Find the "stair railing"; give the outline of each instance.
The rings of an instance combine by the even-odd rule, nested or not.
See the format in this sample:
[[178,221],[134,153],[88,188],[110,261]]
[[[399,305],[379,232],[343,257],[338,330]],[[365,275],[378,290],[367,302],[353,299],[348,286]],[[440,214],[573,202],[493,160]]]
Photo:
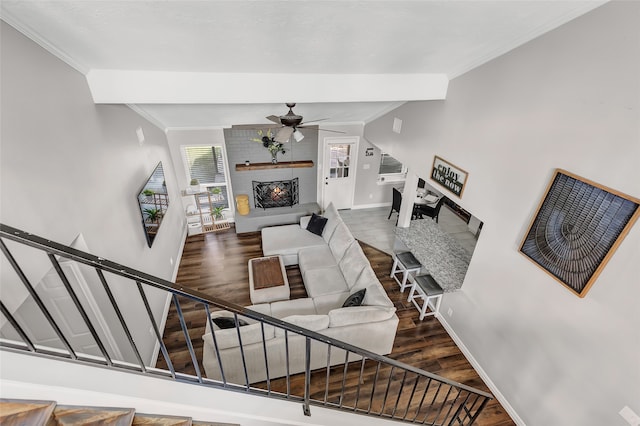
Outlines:
[[[0,332],[0,347],[6,350],[21,351],[132,372],[276,398],[302,402],[304,414],[309,415],[311,405],[350,411],[354,413],[414,423],[432,425],[472,425],[491,398],[490,394],[281,320],[204,294],[70,247],[0,224],[0,248],[7,262],[58,340],[56,344],[37,342],[29,328],[26,318],[15,315],[16,309],[5,305],[5,300],[0,300],[0,310],[6,321]],[[18,243],[12,250],[24,252],[23,246],[28,246],[47,257],[95,345],[93,353],[78,348],[60,324],[60,315],[52,301],[42,298],[37,289],[4,240]],[[70,280],[61,263],[71,261],[93,268],[109,305],[100,309],[110,310],[129,346],[127,356],[114,356],[115,350],[104,343],[106,331],[98,329],[86,300],[79,296],[78,284]],[[117,291],[107,277],[121,279],[125,278],[135,284],[162,358],[165,368],[160,368],[145,360],[137,342],[141,340],[139,320],[131,321],[118,303]],[[149,299],[149,293],[159,290],[170,294],[190,358],[189,372],[178,371],[163,340],[162,332]],[[189,315],[205,314],[211,344],[217,365],[209,367],[214,377],[205,377],[202,370],[202,355],[195,350],[182,306],[185,300],[202,308],[202,312],[189,312]],[[229,348],[219,344],[212,317],[221,312],[232,318],[239,345],[235,356],[223,356]],[[262,345],[261,357],[265,367],[257,372],[247,358],[246,351],[250,344],[242,344],[244,333],[240,324],[241,319],[259,324],[260,335],[250,343]],[[273,331],[284,335],[284,359],[274,359],[273,348],[269,349],[266,334]],[[293,359],[292,353],[299,350],[304,344],[303,359]],[[272,372],[277,368],[284,370],[284,374]],[[326,353],[326,358],[319,357],[319,353]],[[28,255],[29,265],[34,257]]]

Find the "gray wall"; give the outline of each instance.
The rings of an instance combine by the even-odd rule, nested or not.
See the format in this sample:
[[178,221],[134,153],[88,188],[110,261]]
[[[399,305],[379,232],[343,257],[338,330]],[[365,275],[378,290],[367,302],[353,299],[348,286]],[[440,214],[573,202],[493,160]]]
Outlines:
[[[125,106],[94,105],[84,76],[53,56],[9,26],[1,22],[1,108],[1,201],[0,212],[1,222],[68,245],[81,233],[92,253],[166,279],[172,279],[178,261],[185,229],[177,183],[164,133]],[[136,195],[159,161],[163,163],[171,204],[152,248],[148,248],[144,235]],[[151,358],[155,341],[149,332],[149,321],[144,319],[144,310],[134,286],[131,292],[121,287],[119,297],[127,315],[138,328],[133,331],[145,359]],[[3,301],[9,301],[14,310],[24,297],[10,269],[2,264]],[[29,275],[36,283],[50,267],[45,258],[39,261],[29,260]],[[158,319],[165,305],[165,296],[152,291],[148,296]],[[147,140],[142,147],[135,136],[137,127],[142,127]]]
[[[640,2],[611,2],[481,67],[451,81],[447,101],[409,103],[365,127],[365,136],[375,144],[393,146],[393,155],[409,164],[411,170],[426,178],[435,153],[469,172],[469,178],[460,205],[482,218],[485,224],[461,292],[445,295],[441,309],[444,318],[525,423],[531,426],[566,425],[627,425],[617,412],[626,404],[640,414],[640,335],[639,284],[640,223],[634,226],[584,299],[576,297],[517,251],[555,167],[559,167],[639,198],[640,194]],[[401,136],[390,131],[393,117],[404,119]]]
[[305,137],[301,142],[292,142],[284,144],[285,154],[278,154],[278,161],[290,161],[311,160],[315,163],[311,168],[287,168],[245,171],[236,171],[235,164],[243,163],[247,160],[253,163],[271,162],[271,153],[259,143],[250,140],[258,137],[256,130],[235,129],[225,129],[224,134],[230,172],[230,177],[234,195],[243,194],[249,195],[249,203],[251,208],[255,208],[252,189],[252,181],[263,181],[288,180],[299,177],[299,204],[316,202],[316,183],[318,132],[313,130],[301,129]]

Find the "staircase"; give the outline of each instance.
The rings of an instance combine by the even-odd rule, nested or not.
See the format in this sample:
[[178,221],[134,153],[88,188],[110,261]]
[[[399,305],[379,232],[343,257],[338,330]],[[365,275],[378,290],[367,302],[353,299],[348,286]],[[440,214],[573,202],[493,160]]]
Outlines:
[[[270,398],[272,406],[301,404],[304,416],[311,416],[311,406],[317,406],[322,418],[324,410],[361,415],[364,424],[390,420],[436,426],[473,424],[492,397],[488,393],[292,324],[207,295],[107,260],[4,225],[0,223],[0,249],[4,266],[0,307],[0,352],[66,362],[70,365],[153,380],[150,388],[160,388],[160,381],[188,387],[200,393],[214,390],[230,395]],[[238,358],[223,362],[217,355],[221,379],[207,378],[202,369],[202,356],[194,350],[192,340],[203,335],[189,328],[191,315],[203,315],[212,330],[211,312],[224,309],[233,315],[240,351]],[[177,312],[189,360],[196,374],[177,370],[163,341],[162,312],[158,312],[158,304],[163,301]],[[254,335],[263,348],[265,382],[253,383],[249,379],[239,323],[240,316],[261,323],[262,336]],[[266,348],[265,327],[272,327],[285,336],[285,356],[281,360]],[[287,342],[295,338],[304,349],[304,373],[290,374],[290,350]],[[268,370],[271,362],[283,363],[286,377],[273,377]],[[19,312],[14,295],[23,292],[30,304],[27,311]],[[312,345],[326,355],[326,361],[315,359],[311,370]],[[241,369],[243,380],[227,380],[224,372]],[[35,266],[48,267],[49,271],[43,276],[34,274]],[[150,343],[157,347],[163,362],[156,362]],[[344,364],[332,367],[330,359],[343,358]],[[51,398],[50,394],[26,396],[15,395],[11,397]],[[74,413],[61,407],[60,420]],[[220,346],[213,333],[211,342],[217,354]],[[220,401],[212,399],[205,401],[209,407]],[[183,313],[185,302],[193,307]],[[36,364],[36,358],[26,364]]]
[[74,426],[79,425],[140,426],[144,425],[173,426],[241,426],[228,423],[217,423],[193,421],[190,417],[170,416],[137,413],[134,408],[94,407],[59,405],[54,401],[23,400],[15,399],[0,399],[0,424],[4,426],[16,426],[27,425],[31,426],[50,425],[57,425]]

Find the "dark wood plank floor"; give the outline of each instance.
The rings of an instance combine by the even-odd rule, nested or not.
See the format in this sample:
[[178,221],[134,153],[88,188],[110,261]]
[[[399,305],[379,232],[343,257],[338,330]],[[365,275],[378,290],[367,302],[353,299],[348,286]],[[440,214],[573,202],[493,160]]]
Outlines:
[[[365,253],[377,275],[397,309],[400,321],[392,353],[389,357],[464,384],[489,392],[489,390],[436,318],[430,317],[422,321],[418,320],[418,313],[412,304],[406,302],[407,293],[400,293],[397,284],[388,276],[393,262],[390,256],[372,247],[361,244]],[[237,235],[232,227],[231,230],[188,237],[184,249],[176,282],[181,285],[242,306],[250,305],[247,263],[249,259],[262,256],[260,233]],[[175,309],[172,304],[165,328],[164,341],[176,371],[195,375],[195,371]],[[189,332],[189,336],[200,364],[202,356],[202,337],[205,329],[205,314],[202,306],[180,298],[180,303]],[[482,426],[505,426],[514,424],[502,406],[494,399],[486,407],[475,424]],[[291,289],[291,298],[307,297],[298,267],[287,267],[287,274]],[[166,364],[160,355],[158,367],[165,368]],[[271,386],[278,386],[275,380]]]

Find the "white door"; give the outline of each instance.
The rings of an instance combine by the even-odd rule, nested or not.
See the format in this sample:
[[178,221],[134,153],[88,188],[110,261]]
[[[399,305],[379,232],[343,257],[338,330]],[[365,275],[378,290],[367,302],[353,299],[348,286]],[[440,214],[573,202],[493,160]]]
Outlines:
[[355,184],[356,158],[358,137],[344,137],[342,138],[325,138],[324,145],[323,180],[323,208],[326,208],[331,201],[337,209],[347,209],[352,208]]

